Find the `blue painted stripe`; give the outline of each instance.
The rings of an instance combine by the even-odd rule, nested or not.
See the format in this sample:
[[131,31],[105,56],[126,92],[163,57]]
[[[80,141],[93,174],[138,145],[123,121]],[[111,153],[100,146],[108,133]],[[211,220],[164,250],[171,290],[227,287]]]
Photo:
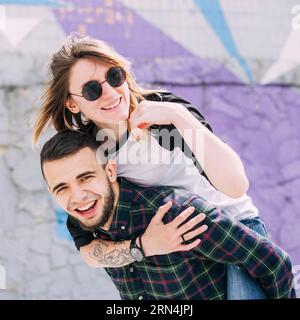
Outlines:
[[62,208],[58,207],[54,209],[56,210],[55,211],[56,222],[55,229],[57,238],[68,240],[72,241],[72,238],[67,228],[66,223],[68,215],[67,214]]
[[244,58],[240,54],[236,46],[229,27],[227,23],[222,9],[219,0],[194,0],[195,2],[202,12],[204,16],[212,28],[219,38],[225,48],[230,55],[236,59],[237,59],[242,68],[246,74],[249,80],[252,81],[253,77],[251,72]]

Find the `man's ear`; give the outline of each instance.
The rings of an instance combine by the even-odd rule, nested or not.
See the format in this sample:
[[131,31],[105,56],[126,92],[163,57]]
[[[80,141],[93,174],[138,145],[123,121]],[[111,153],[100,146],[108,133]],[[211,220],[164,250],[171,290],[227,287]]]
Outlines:
[[116,162],[113,160],[111,159],[110,158],[105,166],[105,170],[108,178],[110,182],[115,182],[117,179],[117,171]]
[[78,106],[76,104],[72,99],[68,99],[66,102],[65,107],[70,111],[75,114],[80,112],[80,110]]

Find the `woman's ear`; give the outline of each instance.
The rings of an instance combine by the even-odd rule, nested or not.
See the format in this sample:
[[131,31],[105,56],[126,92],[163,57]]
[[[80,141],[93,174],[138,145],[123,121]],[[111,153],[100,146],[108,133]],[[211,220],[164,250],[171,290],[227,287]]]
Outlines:
[[79,107],[78,107],[72,99],[68,99],[66,102],[65,107],[71,112],[75,114],[79,113],[80,111]]

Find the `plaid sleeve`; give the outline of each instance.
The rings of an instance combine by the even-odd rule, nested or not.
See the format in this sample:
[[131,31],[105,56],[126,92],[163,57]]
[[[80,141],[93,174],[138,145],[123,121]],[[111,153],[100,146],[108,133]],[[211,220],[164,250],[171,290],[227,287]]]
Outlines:
[[198,247],[194,249],[194,254],[200,254],[211,260],[222,263],[240,265],[249,272],[252,277],[259,280],[268,298],[273,299],[296,297],[293,287],[293,281],[292,264],[289,255],[267,238],[261,236],[241,223],[228,216],[225,211],[219,208],[213,208],[209,206],[199,197],[194,199],[189,204],[195,207],[195,212],[205,212],[206,218],[202,224],[207,224],[208,229],[204,234],[199,236],[201,241]]

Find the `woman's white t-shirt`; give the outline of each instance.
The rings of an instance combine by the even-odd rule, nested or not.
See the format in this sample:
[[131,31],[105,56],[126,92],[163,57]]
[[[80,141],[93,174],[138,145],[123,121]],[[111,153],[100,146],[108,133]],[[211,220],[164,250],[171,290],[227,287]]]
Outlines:
[[247,194],[235,199],[231,198],[214,188],[210,183],[198,170],[191,159],[185,155],[179,147],[175,147],[172,151],[163,148],[153,136],[148,132],[140,141],[136,141],[133,135],[129,134],[128,138],[124,144],[115,152],[110,154],[110,158],[113,158],[117,164],[117,175],[123,177],[134,183],[144,186],[169,186],[180,191],[193,193],[200,196],[213,205],[226,209],[227,213],[239,220],[250,218],[258,217],[258,210],[253,204],[251,199]]

